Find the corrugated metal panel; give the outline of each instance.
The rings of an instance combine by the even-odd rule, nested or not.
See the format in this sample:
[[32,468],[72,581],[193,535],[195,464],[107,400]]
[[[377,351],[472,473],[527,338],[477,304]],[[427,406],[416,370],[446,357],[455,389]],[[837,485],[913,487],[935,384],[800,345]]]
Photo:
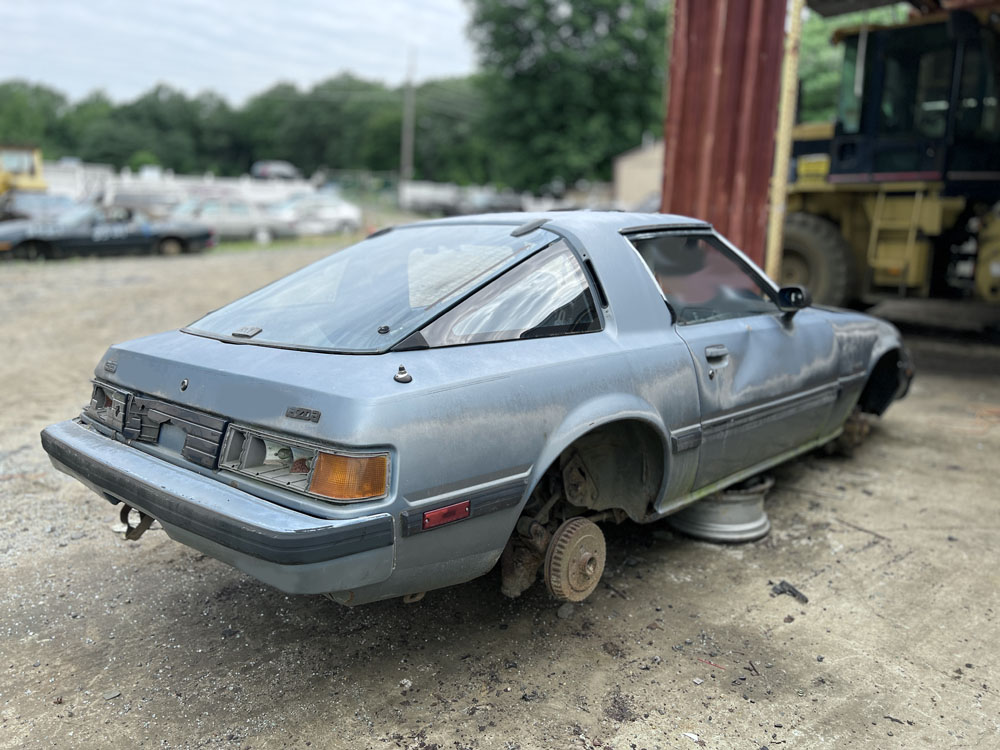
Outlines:
[[708,220],[758,263],[763,263],[769,192],[780,84],[786,0],[676,0],[670,65],[669,96],[665,128],[665,163],[661,210]]

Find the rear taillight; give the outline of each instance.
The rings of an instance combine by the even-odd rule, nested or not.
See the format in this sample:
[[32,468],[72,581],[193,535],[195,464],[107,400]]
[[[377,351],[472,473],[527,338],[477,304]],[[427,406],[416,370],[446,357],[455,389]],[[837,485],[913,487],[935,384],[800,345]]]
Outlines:
[[389,484],[389,454],[384,452],[370,453],[340,452],[232,425],[227,430],[219,466],[273,484],[316,497],[343,502],[355,502],[378,499],[386,496]]
[[119,431],[123,429],[125,421],[129,395],[127,392],[102,383],[94,383],[90,402],[84,413],[95,419],[100,423]]

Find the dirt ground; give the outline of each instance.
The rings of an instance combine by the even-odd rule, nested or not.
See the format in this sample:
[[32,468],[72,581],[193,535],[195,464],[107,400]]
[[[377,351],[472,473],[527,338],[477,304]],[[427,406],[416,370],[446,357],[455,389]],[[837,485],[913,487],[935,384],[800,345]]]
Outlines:
[[[665,524],[610,528],[605,584],[584,604],[559,609],[539,584],[516,602],[502,598],[496,575],[430,594],[418,605],[390,601],[348,610],[321,598],[287,596],[152,531],[136,544],[122,540],[114,507],[50,467],[37,439],[41,427],[76,414],[89,396],[88,378],[107,344],[188,323],[203,312],[324,254],[316,247],[174,258],[130,258],[0,265],[0,747],[453,748],[995,748],[1000,747],[1000,572],[1000,348],[968,337],[951,339],[910,332],[919,375],[908,398],[893,407],[852,459],[809,456],[780,468],[767,505],[774,529],[766,540],[741,546],[716,546],[675,535]],[[808,595],[808,604],[770,590],[781,579]]]

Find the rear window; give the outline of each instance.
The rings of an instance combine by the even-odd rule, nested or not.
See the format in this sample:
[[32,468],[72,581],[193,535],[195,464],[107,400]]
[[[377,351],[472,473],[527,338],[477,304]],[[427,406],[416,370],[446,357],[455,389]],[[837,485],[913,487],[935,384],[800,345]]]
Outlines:
[[557,238],[553,233],[540,229],[521,237],[512,237],[510,225],[453,225],[405,227],[368,239],[324,259],[201,318],[186,330],[251,343],[347,353],[373,353],[384,352],[460,299]]

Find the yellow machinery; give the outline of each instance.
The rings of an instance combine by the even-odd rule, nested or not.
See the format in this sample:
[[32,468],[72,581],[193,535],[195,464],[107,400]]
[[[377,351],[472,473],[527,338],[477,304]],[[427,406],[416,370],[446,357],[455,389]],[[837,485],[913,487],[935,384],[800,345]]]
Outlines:
[[0,145],[0,196],[14,190],[27,191],[44,191],[47,186],[43,177],[41,152],[38,148]]
[[901,25],[854,28],[837,33],[845,48],[837,121],[832,124],[803,124],[793,130],[792,179],[788,187],[782,261],[782,283],[806,283],[819,301],[837,305],[893,297],[938,297],[1000,301],[1000,16],[986,8],[915,16]]

